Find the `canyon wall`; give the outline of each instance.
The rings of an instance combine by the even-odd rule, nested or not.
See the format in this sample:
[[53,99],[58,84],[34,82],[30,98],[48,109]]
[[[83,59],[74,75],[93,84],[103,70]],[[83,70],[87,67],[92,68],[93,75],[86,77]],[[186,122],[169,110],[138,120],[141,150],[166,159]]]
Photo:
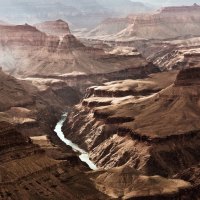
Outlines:
[[[139,170],[145,174],[152,175],[159,174],[165,176],[171,176],[178,172],[198,163],[199,141],[199,124],[198,105],[199,83],[198,79],[199,69],[186,70],[180,73],[177,77],[175,83],[170,86],[170,82],[166,83],[162,86],[157,84],[165,79],[151,79],[137,81],[127,81],[119,83],[114,82],[101,87],[94,87],[89,89],[84,100],[72,110],[67,119],[64,129],[66,136],[74,141],[90,152],[90,155],[94,162],[100,167],[110,168],[126,164]],[[172,75],[168,74],[169,78]]]
[[[40,29],[46,32],[46,33],[40,31],[34,27],[29,25],[13,26],[2,26],[0,33],[0,50],[1,54],[0,59],[0,63],[3,69],[13,75],[20,77],[35,76],[44,76],[48,77],[57,76],[58,79],[64,76],[67,77],[79,75],[104,74],[109,73],[118,74],[122,71],[131,70],[135,71],[135,68],[141,68],[142,69],[150,67],[145,73],[148,71],[152,72],[157,68],[149,63],[139,54],[125,55],[112,54],[101,49],[88,47],[81,43],[77,38],[70,34],[70,30],[65,27],[64,33],[55,33],[55,25],[59,31],[60,25],[60,21],[56,21],[52,26],[52,22],[46,22],[51,24],[47,28],[45,23],[38,25],[44,27]],[[67,34],[64,36],[60,36],[60,34]],[[55,35],[49,35],[49,32]],[[66,22],[64,26],[67,26]]]
[[[126,18],[116,20],[116,19],[105,21],[95,29],[90,32],[87,36],[89,37],[102,39],[109,40],[118,40],[118,41],[122,40],[149,39],[164,39],[175,38],[181,36],[195,35],[199,35],[200,27],[199,21],[200,17],[199,13],[200,9],[200,5],[195,4],[192,6],[168,7],[166,7],[153,13],[147,14],[131,15]],[[122,31],[120,21],[125,21],[127,25]],[[112,26],[115,31],[110,33]],[[104,30],[101,30],[103,26]]]

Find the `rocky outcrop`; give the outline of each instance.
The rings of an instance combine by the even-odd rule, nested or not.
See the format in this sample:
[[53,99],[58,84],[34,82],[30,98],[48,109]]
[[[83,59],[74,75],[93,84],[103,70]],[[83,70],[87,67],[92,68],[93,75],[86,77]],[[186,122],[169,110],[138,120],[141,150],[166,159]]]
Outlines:
[[200,78],[200,69],[198,68],[189,68],[191,69],[186,69],[179,72],[181,73],[179,73],[175,82],[175,86],[189,86],[196,85],[200,84],[199,80]]
[[200,38],[193,36],[186,37],[181,37],[173,39],[163,41],[158,39],[154,40],[143,40],[121,41],[117,41],[119,42],[111,41],[89,40],[90,45],[96,45],[94,44],[102,45],[106,49],[108,49],[105,45],[109,46],[109,50],[114,48],[114,50],[116,45],[120,49],[125,49],[131,53],[135,49],[144,57],[150,62],[151,62],[157,66],[162,70],[179,70],[188,68],[192,67],[198,67],[200,62],[199,52],[200,44]]
[[189,181],[193,186],[195,193],[193,196],[194,199],[197,195],[198,198],[200,195],[199,191],[200,187],[200,168],[199,164],[197,165],[195,165],[175,175],[175,176],[173,177],[180,178],[183,180]]
[[[0,158],[1,162],[0,167],[0,186],[1,184],[0,194],[2,199],[40,199],[44,199],[48,198],[53,199],[90,199],[108,199],[107,196],[98,191],[84,173],[87,168],[78,160],[76,155],[71,150],[67,150],[68,154],[61,151],[54,146],[52,151],[57,151],[57,156],[60,155],[60,159],[57,160],[47,155],[44,150],[37,145],[33,144],[29,138],[23,137],[21,133],[17,132],[13,126],[6,122],[0,122],[0,147],[1,151]],[[76,176],[80,178],[74,179],[72,184],[71,179]],[[79,191],[79,193],[74,194],[74,191]]]
[[69,106],[79,102],[80,97],[80,93],[76,90],[70,87],[64,82],[60,80],[42,80],[38,79],[34,81],[28,80],[19,80],[11,76],[6,74],[2,71],[0,71],[0,98],[1,96],[0,105],[0,118],[11,123],[15,124],[20,131],[26,135],[35,135],[52,134],[52,131],[59,118],[61,113]]
[[[152,74],[148,76],[149,77],[145,79],[133,80],[129,79],[104,83],[104,85],[102,86],[95,86],[88,88],[85,96],[86,100],[90,97],[109,97],[115,97],[136,96],[146,96],[155,93],[168,86],[174,81],[178,71],[173,71],[169,72],[165,72]],[[83,102],[84,104],[84,99]]]
[[70,31],[68,24],[64,21],[60,19],[59,20],[53,21],[47,21],[42,23],[36,24],[35,25],[36,28],[41,31],[47,33],[45,34],[60,36],[58,37],[63,37],[68,34],[71,34]]
[[59,78],[60,75],[65,76],[83,75],[104,74],[108,73],[119,74],[124,71],[136,70],[134,68],[142,69],[151,67],[143,72],[145,75],[149,70],[152,74],[152,68],[155,69],[156,67],[150,64],[139,54],[128,54],[120,55],[116,53],[105,52],[101,49],[88,47],[81,43],[77,38],[70,34],[65,35],[64,37],[60,37],[53,35],[46,35],[45,33],[41,32],[34,27],[27,25],[23,25],[19,26],[2,26],[0,38],[0,64],[2,65],[3,69],[13,75],[22,77],[33,76],[44,76],[48,77],[53,76]]
[[132,200],[141,199],[170,199],[168,200],[174,199],[174,200],[179,198],[182,199],[189,190],[190,192],[190,185],[186,182],[180,180],[172,179],[166,179],[162,177],[158,176],[149,177],[142,175],[137,171],[131,168],[126,166],[115,168],[108,170],[100,170],[97,172],[88,173],[89,177],[96,183],[96,187],[101,191],[105,193],[113,198],[126,199],[134,199]]
[[16,25],[18,26],[10,25],[1,25],[0,32],[0,40],[1,46],[18,45],[38,46],[43,46],[45,45],[46,35],[43,33],[39,31],[34,27],[31,26],[27,24],[23,25]]
[[[195,80],[189,84],[176,84],[182,81],[187,82],[193,77],[198,77],[199,69],[191,69],[191,71],[181,71],[174,84],[159,92],[148,96],[143,96],[146,87],[152,88],[151,82],[148,87],[148,82],[136,82],[131,84],[139,84],[135,89],[134,96],[116,97],[109,96],[103,97],[103,91],[99,97],[98,88],[93,88],[93,96],[91,90],[81,104],[77,105],[69,115],[64,127],[65,135],[89,151],[92,159],[100,167],[110,168],[116,166],[120,166],[126,164],[135,168],[146,174],[151,175],[159,174],[166,176],[170,176],[199,162],[198,156],[199,148],[199,121],[198,108],[199,84]],[[105,86],[105,95],[111,95],[107,91],[117,90],[117,83],[100,87],[101,92]],[[127,82],[124,82],[124,83],[127,88]],[[181,77],[185,77],[183,81]],[[154,84],[153,88],[156,88]]]
[[[16,80],[18,79],[13,78],[13,77],[6,74],[0,68],[0,110],[1,112],[13,107],[27,106],[33,104],[33,98],[31,98],[31,93],[33,96],[33,94],[36,90],[34,87],[29,84],[22,84],[24,83]],[[30,95],[27,95],[28,91],[27,93],[28,89],[30,91]]]

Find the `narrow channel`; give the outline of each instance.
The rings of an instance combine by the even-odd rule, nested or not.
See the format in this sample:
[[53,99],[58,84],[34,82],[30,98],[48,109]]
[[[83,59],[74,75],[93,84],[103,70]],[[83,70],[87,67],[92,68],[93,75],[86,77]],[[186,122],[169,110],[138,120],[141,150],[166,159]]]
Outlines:
[[96,165],[89,159],[89,155],[85,150],[81,149],[78,145],[74,144],[71,140],[66,139],[62,130],[63,125],[67,117],[67,113],[66,113],[62,115],[61,119],[57,124],[54,131],[56,132],[58,137],[68,146],[72,147],[72,149],[76,152],[80,153],[80,156],[79,157],[81,161],[87,163],[87,165],[91,168],[89,169],[95,170],[97,169]]

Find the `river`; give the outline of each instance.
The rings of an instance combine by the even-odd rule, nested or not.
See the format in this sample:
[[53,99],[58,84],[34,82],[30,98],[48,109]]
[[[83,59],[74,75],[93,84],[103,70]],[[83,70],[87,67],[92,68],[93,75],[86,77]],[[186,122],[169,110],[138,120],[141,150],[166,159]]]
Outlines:
[[57,124],[54,131],[56,132],[58,137],[68,146],[72,147],[72,148],[74,151],[79,153],[80,154],[79,157],[81,161],[86,163],[90,168],[90,169],[95,170],[97,169],[96,165],[89,159],[89,155],[85,150],[81,149],[78,145],[73,143],[72,141],[67,139],[67,137],[66,139],[62,130],[63,124],[66,119],[67,115],[67,113],[63,115],[62,115],[61,119]]

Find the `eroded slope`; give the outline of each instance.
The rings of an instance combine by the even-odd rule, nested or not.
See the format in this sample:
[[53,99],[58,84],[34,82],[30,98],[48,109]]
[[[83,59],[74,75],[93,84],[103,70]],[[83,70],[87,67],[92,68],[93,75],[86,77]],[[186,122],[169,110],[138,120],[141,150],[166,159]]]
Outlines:
[[[147,174],[153,175],[158,174],[166,176],[172,175],[177,172],[199,162],[198,156],[199,148],[199,91],[199,68],[194,68],[180,72],[173,84],[164,89],[157,93],[158,85],[143,81],[139,81],[133,82],[132,92],[131,96],[127,96],[119,97],[121,95],[116,95],[116,91],[112,93],[117,87],[116,83],[96,88],[90,88],[88,97],[82,103],[76,106],[70,114],[64,128],[66,136],[75,141],[90,152],[91,157],[98,165],[107,168],[124,165],[125,163]],[[146,96],[145,88],[151,89],[151,94]],[[118,94],[121,94],[120,87]]]

